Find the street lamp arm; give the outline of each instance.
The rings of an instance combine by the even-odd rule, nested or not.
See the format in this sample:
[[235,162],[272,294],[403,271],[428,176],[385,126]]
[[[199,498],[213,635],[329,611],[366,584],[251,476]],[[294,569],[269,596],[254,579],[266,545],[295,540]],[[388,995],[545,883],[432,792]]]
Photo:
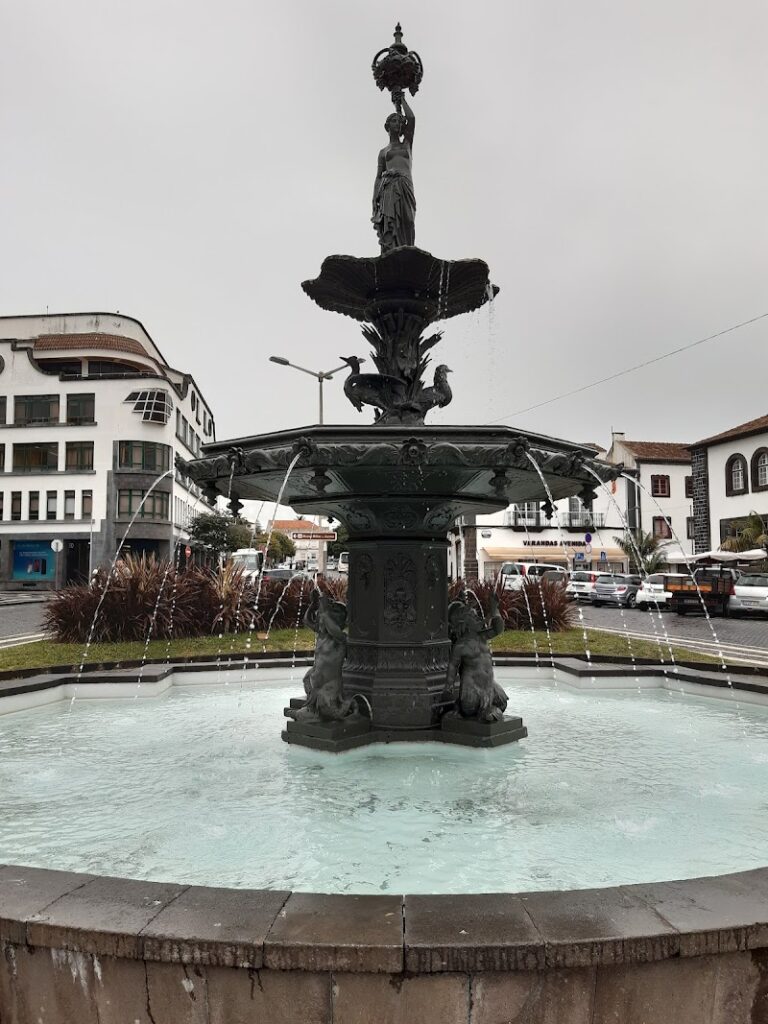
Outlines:
[[300,371],[312,376],[316,379],[320,380],[322,378],[323,374],[292,363],[293,362],[288,362],[284,365],[287,365]]
[[[324,372],[322,376],[326,379],[330,379],[332,376],[341,371],[349,368],[348,364],[344,364],[330,371]],[[365,358],[361,358],[360,361],[361,365],[364,361],[365,363]]]

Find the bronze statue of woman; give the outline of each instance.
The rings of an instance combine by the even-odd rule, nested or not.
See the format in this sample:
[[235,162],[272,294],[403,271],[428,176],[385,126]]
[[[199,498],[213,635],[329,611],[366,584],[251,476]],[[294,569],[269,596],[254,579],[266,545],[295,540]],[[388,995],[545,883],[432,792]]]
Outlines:
[[378,235],[382,254],[398,247],[415,244],[415,217],[416,205],[411,172],[415,119],[402,91],[392,94],[397,106],[402,106],[404,113],[397,112],[390,114],[385,123],[385,129],[389,134],[389,144],[380,151],[373,196],[373,212],[372,221]]

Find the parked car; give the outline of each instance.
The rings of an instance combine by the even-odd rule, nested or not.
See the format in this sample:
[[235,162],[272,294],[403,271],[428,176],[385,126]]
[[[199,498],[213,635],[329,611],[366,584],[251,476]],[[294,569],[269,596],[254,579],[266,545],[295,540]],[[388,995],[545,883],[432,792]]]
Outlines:
[[620,574],[614,575],[602,574],[597,577],[591,596],[592,603],[596,608],[606,603],[614,604],[621,607],[634,608],[636,601],[636,595],[642,584],[642,577],[626,574]]
[[335,571],[338,564],[336,558],[328,558],[326,562],[326,571]]
[[344,551],[339,554],[336,569],[339,573],[348,574],[349,570],[349,552]]
[[590,600],[592,592],[599,574],[595,572],[583,570],[573,571],[566,587],[566,593],[568,597],[577,601],[583,599]]
[[669,589],[670,582],[687,578],[685,574],[673,573],[657,573],[650,575],[644,580],[636,595],[636,607],[641,610],[650,609],[659,609],[668,608],[671,604],[673,594]]
[[501,565],[499,572],[501,583],[501,588],[507,590],[518,590],[522,588],[525,578],[529,577],[535,580],[542,577],[545,573],[550,572],[558,573],[567,579],[567,571],[561,566],[554,564],[522,562],[506,562]]
[[554,569],[548,569],[539,577],[543,581],[555,582],[566,588],[570,576],[566,570]]
[[746,612],[756,612],[768,614],[768,573],[743,573],[735,582],[730,599],[730,614],[740,614]]

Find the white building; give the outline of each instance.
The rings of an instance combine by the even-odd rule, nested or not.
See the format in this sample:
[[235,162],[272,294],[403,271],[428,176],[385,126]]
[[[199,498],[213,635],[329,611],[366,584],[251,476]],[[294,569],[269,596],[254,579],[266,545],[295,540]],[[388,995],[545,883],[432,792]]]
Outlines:
[[[200,453],[201,444],[214,439],[214,419],[193,377],[170,367],[141,323],[121,314],[89,313],[0,317],[0,589],[47,588],[87,577],[90,567],[110,562],[135,511],[139,513],[123,548],[134,553],[153,552],[165,558],[173,546],[184,543],[190,517],[206,508],[199,489],[174,472],[175,453],[187,459]],[[142,506],[142,500],[162,472],[168,474],[158,482]],[[53,540],[64,542],[60,554],[50,548]]]
[[651,534],[670,543],[667,549],[669,564],[681,564],[683,555],[690,555],[693,551],[693,482],[690,445],[678,442],[628,441],[623,433],[614,432],[606,460],[613,464],[623,463],[636,482],[622,481],[626,489],[626,515],[629,526],[634,530]]
[[755,511],[768,525],[768,416],[764,415],[691,445],[693,461],[694,503],[696,552],[718,549],[723,540],[738,533],[745,520]]

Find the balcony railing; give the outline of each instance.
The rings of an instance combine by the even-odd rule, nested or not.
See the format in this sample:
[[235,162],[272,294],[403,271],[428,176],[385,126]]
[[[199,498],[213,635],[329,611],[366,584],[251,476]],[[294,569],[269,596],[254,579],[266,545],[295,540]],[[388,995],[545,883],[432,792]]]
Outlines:
[[549,521],[543,512],[529,513],[512,512],[511,526],[515,529],[524,529],[541,530],[547,528],[557,528],[558,524],[564,529],[577,530],[599,529],[605,525],[605,513],[592,513],[586,512],[574,512],[560,513],[558,517],[555,513]]

